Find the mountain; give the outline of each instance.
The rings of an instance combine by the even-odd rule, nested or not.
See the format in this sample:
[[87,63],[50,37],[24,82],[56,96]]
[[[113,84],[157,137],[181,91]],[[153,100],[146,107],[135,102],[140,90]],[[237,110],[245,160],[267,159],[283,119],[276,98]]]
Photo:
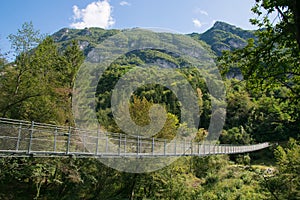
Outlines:
[[254,36],[255,31],[245,30],[242,29],[224,22],[219,22],[219,21],[214,24],[212,28],[201,34],[196,33],[188,34],[192,37],[196,39],[201,40],[207,43],[216,54],[218,56],[220,56],[224,50],[232,50],[230,51],[237,49],[242,48],[247,44],[247,40],[252,39],[250,38],[255,38],[255,34]]
[[[221,55],[223,50],[232,50],[244,47],[247,43],[247,40],[251,38],[255,38],[254,33],[255,31],[244,30],[235,26],[219,21],[214,24],[212,28],[201,34],[197,33],[187,34],[191,37],[202,42],[204,41],[213,51],[217,56]],[[72,29],[68,28],[65,28],[60,30],[52,35],[53,39],[62,47],[64,47],[72,40],[78,40],[80,47],[86,55],[99,43],[103,41],[107,38],[111,36],[121,32],[121,30],[107,30],[99,28]]]
[[52,37],[56,43],[57,43],[63,48],[67,46],[70,42],[72,40],[77,40],[81,49],[82,50],[83,50],[85,55],[86,55],[99,43],[103,41],[107,38],[120,32],[120,30],[107,30],[100,28],[93,28],[77,29],[63,28],[57,32],[52,35]]

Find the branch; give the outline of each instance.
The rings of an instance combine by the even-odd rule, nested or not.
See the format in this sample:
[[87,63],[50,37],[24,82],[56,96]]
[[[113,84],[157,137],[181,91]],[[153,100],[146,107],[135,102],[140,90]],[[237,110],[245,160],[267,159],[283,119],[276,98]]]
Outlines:
[[288,84],[282,81],[278,80],[281,84],[290,90],[296,97],[296,98],[300,98],[299,92],[295,91],[294,88],[293,88]]
[[282,18],[285,23],[290,24],[287,17],[286,16],[283,12],[279,7],[277,4],[275,7],[277,11],[278,11]]
[[44,95],[42,94],[37,94],[33,95],[27,96],[17,101],[7,105],[6,107],[0,110],[0,112],[3,112],[2,117],[6,117],[5,116],[7,112],[12,106],[17,105],[17,104],[22,102],[23,101],[27,100],[31,98],[42,96]]

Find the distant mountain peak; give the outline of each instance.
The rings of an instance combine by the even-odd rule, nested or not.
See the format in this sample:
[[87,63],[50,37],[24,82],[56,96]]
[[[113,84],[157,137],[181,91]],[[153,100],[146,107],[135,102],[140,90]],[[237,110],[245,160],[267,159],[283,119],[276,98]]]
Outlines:
[[230,50],[231,51],[237,49],[242,48],[247,44],[247,40],[251,38],[255,38],[254,33],[254,31],[244,30],[240,28],[230,24],[224,22],[218,21],[214,23],[215,24],[211,28],[202,34],[200,35],[199,39],[204,41],[211,46],[212,50],[219,56],[222,55],[222,51],[226,50]]
[[213,27],[211,28],[216,29],[227,31],[232,30],[239,29],[241,29],[233,25],[229,24],[225,22],[220,21],[216,21],[213,26]]

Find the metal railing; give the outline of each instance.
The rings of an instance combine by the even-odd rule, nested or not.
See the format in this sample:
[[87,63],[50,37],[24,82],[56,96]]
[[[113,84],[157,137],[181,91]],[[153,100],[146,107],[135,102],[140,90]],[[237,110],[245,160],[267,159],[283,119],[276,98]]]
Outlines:
[[241,145],[219,144],[197,143],[189,141],[174,140],[170,141],[154,138],[148,138],[140,136],[131,136],[122,134],[110,133],[104,132],[100,130],[84,130],[72,127],[66,127],[19,120],[0,118],[0,157],[15,156],[19,156],[23,157],[30,156],[44,157],[53,156],[66,156],[89,157],[145,157],[168,156],[204,156],[220,154],[235,154],[256,151],[269,147],[269,143],[264,143],[252,145]]

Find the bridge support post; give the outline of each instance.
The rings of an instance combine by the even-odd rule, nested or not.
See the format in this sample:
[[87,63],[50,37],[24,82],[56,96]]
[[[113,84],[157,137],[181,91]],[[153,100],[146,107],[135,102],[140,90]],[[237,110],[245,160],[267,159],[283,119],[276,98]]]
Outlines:
[[68,155],[70,151],[70,146],[71,132],[71,127],[69,127],[68,136],[67,142],[66,153]]
[[106,134],[106,139],[105,143],[106,141],[105,146],[105,152],[107,155],[108,151],[108,134]]
[[97,131],[97,135],[96,146],[95,154],[97,157],[99,148],[99,143],[100,131],[98,127]]
[[57,138],[57,134],[58,130],[56,129],[58,129],[56,126],[54,133],[54,142],[53,151],[56,152],[57,146],[56,148]]
[[34,121],[32,121],[31,125],[30,134],[28,148],[28,154],[30,154],[31,153],[32,143],[34,128]]
[[22,124],[21,121],[19,126],[18,133],[18,138],[16,146],[16,151],[20,150],[19,149],[21,137],[22,128]]
[[186,152],[186,138],[184,141],[184,152],[183,152],[185,156]]
[[126,135],[124,135],[124,156],[126,156],[126,148],[127,142]]
[[155,141],[153,136],[152,141],[152,157],[154,154],[154,143]]
[[166,154],[166,138],[164,141],[164,157]]
[[177,150],[176,147],[177,144],[175,139],[174,144],[174,155],[176,156],[177,155],[176,150]]
[[119,134],[119,139],[118,152],[119,157],[121,153],[121,144],[122,136],[123,135]]
[[137,136],[137,149],[136,147],[137,151],[137,155],[138,157],[139,153],[140,148],[139,150],[140,144],[140,136]]
[[142,150],[143,146],[142,137],[140,137],[139,142],[139,153],[140,153],[144,152],[142,151],[143,149]]

